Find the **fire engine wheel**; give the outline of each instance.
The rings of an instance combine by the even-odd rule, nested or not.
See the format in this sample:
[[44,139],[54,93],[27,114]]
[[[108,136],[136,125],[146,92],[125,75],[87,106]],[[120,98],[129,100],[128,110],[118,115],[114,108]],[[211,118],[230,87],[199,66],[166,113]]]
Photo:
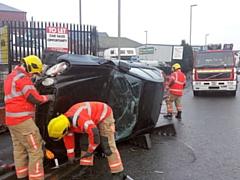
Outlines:
[[196,96],[200,95],[199,94],[199,92],[197,91],[193,91],[193,95]]

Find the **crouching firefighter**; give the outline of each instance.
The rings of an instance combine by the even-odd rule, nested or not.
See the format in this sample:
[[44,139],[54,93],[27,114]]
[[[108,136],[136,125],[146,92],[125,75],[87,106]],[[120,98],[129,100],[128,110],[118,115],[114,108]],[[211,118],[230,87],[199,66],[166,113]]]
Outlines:
[[177,114],[175,117],[180,120],[182,119],[182,115],[181,117],[182,111],[182,107],[181,100],[183,92],[186,82],[186,76],[181,72],[181,68],[180,64],[177,63],[173,65],[172,68],[173,73],[171,73],[166,89],[167,90],[169,91],[168,95],[166,99],[167,111],[167,115],[164,115],[165,118],[172,118],[173,107],[172,103],[174,102],[177,110]]
[[123,180],[127,177],[123,173],[123,167],[120,155],[118,150],[116,146],[114,135],[115,129],[113,113],[111,108],[107,104],[100,102],[82,102],[74,105],[64,114],[52,119],[48,125],[48,131],[50,138],[56,141],[63,138],[64,143],[67,151],[68,161],[70,164],[73,163],[75,156],[74,147],[74,133],[84,133],[88,135],[89,144],[86,149],[81,148],[80,170],[77,174],[72,176],[72,180],[76,180],[87,176],[91,173],[91,169],[93,165],[93,155],[94,151],[98,146],[99,144],[107,157],[109,166],[114,180]]

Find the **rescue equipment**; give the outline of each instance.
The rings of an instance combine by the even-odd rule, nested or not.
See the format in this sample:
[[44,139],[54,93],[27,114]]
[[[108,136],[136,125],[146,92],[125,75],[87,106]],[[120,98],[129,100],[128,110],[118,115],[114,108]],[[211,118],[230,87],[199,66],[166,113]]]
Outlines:
[[15,170],[15,166],[16,165],[12,164],[9,165],[5,163],[1,165],[0,168],[0,175],[1,175],[9,171],[14,170]]

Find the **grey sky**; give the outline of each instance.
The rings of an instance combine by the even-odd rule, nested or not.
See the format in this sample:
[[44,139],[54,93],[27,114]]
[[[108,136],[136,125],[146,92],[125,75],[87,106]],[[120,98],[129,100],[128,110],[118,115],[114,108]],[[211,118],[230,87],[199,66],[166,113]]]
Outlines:
[[[235,0],[220,1],[214,0],[171,0],[167,1],[159,0],[121,0],[121,36],[126,37],[144,44],[146,41],[146,35],[145,30],[148,30],[148,43],[159,44],[180,44],[182,39],[185,39],[187,43],[189,43],[190,35],[190,5],[195,4],[198,5],[192,8],[192,37],[191,41],[192,45],[203,45],[205,42],[205,35],[210,34],[207,38],[207,43],[234,43],[234,49],[240,49],[240,21],[237,20],[239,12],[239,1]],[[0,2],[27,12],[27,19],[30,20],[32,15],[35,21],[59,22],[79,24],[79,0],[40,0],[0,0]],[[82,23],[97,26],[98,31],[106,32],[111,36],[118,37],[118,0],[82,0]]]

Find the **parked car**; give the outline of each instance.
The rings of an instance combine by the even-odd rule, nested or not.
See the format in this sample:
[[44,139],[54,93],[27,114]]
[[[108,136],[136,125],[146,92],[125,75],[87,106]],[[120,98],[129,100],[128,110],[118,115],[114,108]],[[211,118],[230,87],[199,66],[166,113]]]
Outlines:
[[56,98],[55,102],[49,102],[38,106],[35,117],[37,126],[39,127],[42,136],[46,143],[46,147],[56,154],[60,155],[60,151],[65,149],[62,141],[54,142],[48,137],[47,129],[47,125],[51,119],[68,110],[75,103],[87,101],[99,101],[107,103],[113,110],[115,121],[115,125],[116,129],[115,138],[117,142],[123,141],[144,133],[147,133],[154,128],[158,120],[161,109],[164,92],[164,79],[162,71],[157,68],[139,63],[116,60],[109,60],[89,55],[63,54],[65,53],[44,50],[43,55],[43,62],[46,68],[41,79],[36,82],[38,91],[42,94],[55,94]]
[[46,48],[46,44],[44,39],[36,39],[29,37],[17,34],[11,34],[10,37],[9,42],[10,40],[10,56],[13,60],[14,61],[19,61],[22,57],[27,56],[32,54],[36,55],[40,57],[42,56],[42,50]]

